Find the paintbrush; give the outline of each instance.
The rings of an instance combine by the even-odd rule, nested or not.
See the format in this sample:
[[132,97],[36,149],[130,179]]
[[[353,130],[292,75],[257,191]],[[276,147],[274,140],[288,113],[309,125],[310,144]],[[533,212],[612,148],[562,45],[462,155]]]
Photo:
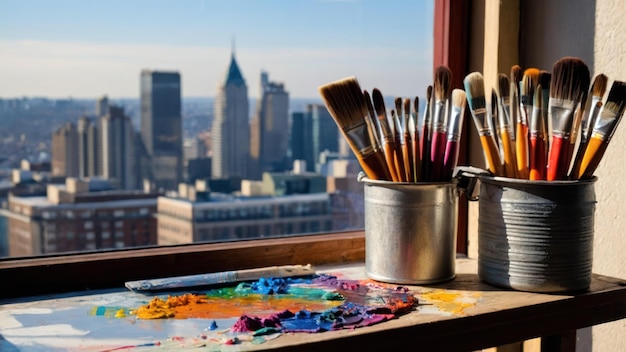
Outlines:
[[450,93],[451,71],[447,66],[440,66],[435,70],[434,91],[434,105],[432,121],[433,126],[430,158],[432,168],[431,171],[432,180],[438,181],[442,179],[443,175],[443,161],[447,136],[446,133],[446,117],[448,101],[448,97]]
[[499,154],[495,140],[491,134],[491,130],[488,125],[488,112],[486,106],[483,75],[478,72],[474,72],[467,75],[464,80],[464,84],[467,97],[468,104],[473,118],[474,124],[478,132],[486,161],[490,172],[495,175],[501,175],[501,163],[499,158]]
[[516,127],[516,151],[518,174],[519,178],[528,179],[528,161],[529,163],[528,157],[529,121],[532,113],[534,93],[538,82],[539,70],[535,68],[530,68],[525,70],[522,79],[519,84],[520,110]]
[[388,118],[383,96],[381,91],[375,87],[372,91],[372,96],[375,112],[378,119],[381,130],[381,141],[387,168],[394,182],[399,182],[400,180],[397,174],[394,160],[395,148],[395,137]]
[[546,152],[545,159],[546,163],[547,163],[550,144],[549,145],[550,140],[549,136],[551,135],[552,128],[550,119],[548,118],[548,114],[549,108],[548,108],[550,92],[551,78],[551,73],[544,70],[541,70],[539,76],[539,85],[541,85],[542,99],[542,116],[544,128],[544,136],[545,154]]
[[[370,129],[370,133],[378,148],[384,156],[385,152],[383,142],[382,140],[383,136],[380,123],[374,110],[370,94],[367,90],[363,90],[363,94],[367,109],[368,114],[367,115],[366,123]],[[385,174],[386,172],[385,180],[393,180],[391,173],[386,164],[386,159],[385,161]]]
[[614,81],[599,115],[593,129],[587,145],[578,175],[578,178],[586,179],[592,177],[602,158],[623,115],[626,108],[626,82],[620,81]]
[[404,151],[406,148],[406,142],[404,138],[404,134],[402,120],[402,98],[396,97],[394,101],[396,109],[391,111],[391,115],[394,125],[393,129],[396,142],[395,141],[394,162],[396,166],[396,171],[401,182],[407,182],[404,159]]
[[368,178],[375,180],[386,179],[388,174],[383,152],[379,148],[377,151],[375,142],[371,140],[368,126],[365,118],[368,113],[366,104],[361,87],[355,77],[348,77],[320,86],[318,89],[327,108],[356,157]]
[[416,96],[413,101],[413,112],[410,117],[410,130],[412,141],[412,153],[413,161],[412,159],[413,171],[413,182],[419,182],[421,177],[421,171],[420,148],[420,139],[418,126],[419,106],[419,98],[420,97]]
[[502,73],[498,75],[498,87],[500,99],[501,112],[499,115],[499,124],[500,128],[499,132],[502,145],[502,150],[504,165],[504,172],[506,177],[515,178],[516,176],[516,160],[515,153],[513,148],[514,140],[512,139],[513,133],[510,117],[510,108],[511,104],[510,97],[510,80],[506,74]]
[[532,109],[529,131],[529,180],[544,180],[546,172],[546,151],[545,140],[546,130],[544,125],[543,112],[543,96],[540,83],[537,87],[533,100],[533,111]]
[[568,153],[570,135],[573,123],[575,110],[582,98],[589,88],[589,81],[590,79],[588,67],[581,59],[573,57],[565,57],[560,59],[553,65],[550,92],[549,107],[549,112],[552,123],[552,137],[547,168],[547,181],[566,179],[569,164],[569,160],[566,160]]
[[[504,156],[503,152],[502,143],[499,132],[500,128],[499,115],[500,117],[499,105],[498,98],[496,93],[495,88],[492,88],[490,106],[491,118],[489,119],[491,131],[491,133],[494,137],[496,144],[498,147],[499,155],[501,160],[504,160]],[[503,171],[504,173],[504,166]]]
[[589,136],[595,124],[596,119],[599,114],[599,110],[602,105],[602,100],[606,90],[608,82],[608,78],[605,74],[600,74],[595,77],[590,90],[591,99],[587,99],[584,109],[584,114],[581,123],[580,141],[574,159],[574,163],[570,174],[570,178],[576,178],[587,144]]
[[510,73],[510,98],[511,102],[510,107],[510,122],[512,131],[511,136],[512,141],[516,143],[516,131],[515,131],[519,117],[520,98],[519,93],[519,84],[522,78],[522,68],[518,65],[512,65]]
[[433,88],[430,84],[427,88],[425,107],[421,129],[420,148],[421,170],[421,181],[430,181],[430,154],[432,139],[432,130],[431,126],[432,122],[431,116],[432,92]]
[[454,89],[452,93],[450,118],[448,123],[447,134],[447,141],[444,156],[444,167],[443,180],[449,180],[452,178],[454,169],[457,165],[459,156],[460,144],[459,143],[464,122],[464,116],[467,100],[465,92],[461,89]]
[[268,278],[272,277],[277,278],[304,276],[316,274],[314,268],[309,264],[305,266],[299,265],[273,266],[269,267],[203,274],[182,276],[158,279],[130,281],[125,283],[125,287],[133,291],[150,291],[169,290],[192,287],[198,287],[223,284],[233,283],[245,281],[255,281],[264,278]]
[[[406,97],[403,101],[403,128],[404,138],[405,142],[403,151],[404,161],[406,180],[408,182],[414,182],[413,150],[414,126],[411,122],[411,100]],[[413,132],[410,132],[412,128]]]

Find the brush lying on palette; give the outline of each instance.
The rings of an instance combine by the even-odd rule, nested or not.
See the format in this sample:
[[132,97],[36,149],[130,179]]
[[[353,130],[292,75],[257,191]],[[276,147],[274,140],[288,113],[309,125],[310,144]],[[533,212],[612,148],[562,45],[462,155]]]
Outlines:
[[[434,86],[428,86],[426,106],[421,125],[418,127],[419,105],[419,96],[413,99],[396,97],[394,101],[395,109],[387,111],[382,93],[378,88],[373,88],[371,96],[367,90],[362,90],[356,78],[349,77],[321,86],[319,90],[326,106],[360,163],[368,178],[375,180],[385,180],[399,182],[422,182],[450,180],[459,155],[459,144],[466,102],[465,91],[458,89],[450,90],[451,71],[443,65],[436,70]],[[450,100],[453,106],[447,107]]]
[[492,88],[490,105],[487,105],[483,76],[478,72],[471,73],[464,78],[465,90],[450,89],[451,71],[445,65],[436,68],[433,86],[428,86],[422,124],[418,126],[419,98],[409,99],[395,98],[395,107],[388,115],[381,91],[374,87],[371,97],[367,90],[362,90],[356,78],[350,77],[321,86],[319,90],[325,104],[360,163],[368,178],[401,182],[429,182],[450,180],[458,159],[460,137],[467,103],[479,136],[489,171],[496,176],[535,180],[571,180],[591,178],[599,164],[626,108],[626,82],[614,81],[605,102],[602,101],[609,79],[603,74],[596,75],[590,90],[590,75],[586,64],[578,58],[564,57],[554,64],[551,73],[530,67],[524,71],[517,65],[512,67],[510,77],[502,73],[498,75],[498,92]]

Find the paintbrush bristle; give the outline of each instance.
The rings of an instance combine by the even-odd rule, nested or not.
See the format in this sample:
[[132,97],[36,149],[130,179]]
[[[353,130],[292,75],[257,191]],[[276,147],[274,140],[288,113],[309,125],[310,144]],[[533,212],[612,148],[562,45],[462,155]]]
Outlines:
[[503,102],[508,103],[509,99],[510,91],[510,81],[509,77],[505,74],[501,72],[498,76],[498,91],[500,98]]
[[415,115],[417,120],[417,116],[419,113],[419,98],[417,95],[414,99],[413,103],[413,107]]
[[538,80],[538,85],[541,85],[542,89],[548,89],[550,88],[551,78],[551,73],[547,71],[543,70],[542,69],[539,73]]
[[434,89],[435,100],[438,101],[446,100],[450,93],[451,78],[452,74],[451,70],[447,67],[442,65],[437,68],[435,72]]
[[591,95],[600,99],[604,96],[608,83],[608,77],[604,74],[598,74],[594,79],[591,89]]
[[403,99],[400,97],[396,97],[394,100],[396,113],[400,116],[402,116],[403,108]]
[[471,110],[484,109],[486,106],[485,99],[484,80],[482,74],[479,72],[474,72],[467,75],[464,80],[465,91],[467,96],[468,103]]
[[515,84],[515,87],[518,87],[520,82],[522,78],[522,70],[521,66],[517,65],[513,65],[511,68],[510,75],[510,81]]
[[524,72],[520,86],[520,94],[521,104],[526,105],[532,105],[533,95],[534,97],[534,92],[538,84],[539,76],[540,71],[536,68],[527,68]]
[[543,87],[541,84],[538,84],[535,91],[534,96],[533,102],[533,106],[535,109],[539,109],[543,108],[542,96],[542,92],[541,91]]
[[568,101],[572,101],[576,103],[580,102],[584,96],[586,96],[589,89],[590,81],[590,76],[588,67],[581,59],[574,57],[565,57],[560,59],[553,65],[550,92],[550,98]]
[[403,101],[403,105],[404,113],[405,117],[408,117],[410,115],[411,109],[411,99],[407,98],[406,97]]
[[431,85],[430,84],[427,88],[426,98],[426,102],[427,104],[431,102],[432,96],[433,86]]
[[375,110],[376,113],[379,119],[386,119],[387,114],[385,105],[384,98],[381,91],[377,88],[372,89],[372,97]]
[[365,104],[363,93],[356,77],[352,76],[323,85],[318,88],[324,102],[329,112],[339,127],[343,129],[363,123],[363,111]]
[[607,109],[615,112],[618,116],[624,113],[624,111],[626,108],[626,82],[620,81],[615,80],[612,85],[607,97],[606,102],[604,105],[603,109]]
[[457,107],[463,109],[461,110],[465,109],[465,108],[467,101],[467,97],[465,92],[461,89],[453,89],[451,102],[453,107]]
[[373,106],[370,94],[369,93],[367,90],[363,90],[363,94],[365,102],[367,106],[367,110],[369,115],[373,118],[376,118],[376,115]]

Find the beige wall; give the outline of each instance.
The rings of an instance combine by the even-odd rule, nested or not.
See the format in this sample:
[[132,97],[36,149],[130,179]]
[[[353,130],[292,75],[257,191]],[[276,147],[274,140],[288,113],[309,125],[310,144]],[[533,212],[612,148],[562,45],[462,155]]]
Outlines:
[[[521,0],[520,8],[519,64],[524,68],[533,67],[550,70],[554,62],[564,56],[576,56],[582,58],[588,65],[592,74],[605,73],[609,78],[609,87],[614,79],[626,82],[626,0]],[[626,179],[623,175],[626,163],[626,126],[620,125],[596,173],[599,179],[595,186],[597,205],[595,217],[595,234],[593,272],[626,279],[626,207],[623,203],[626,198]],[[491,75],[490,69],[495,65],[501,66],[506,57],[500,51],[504,50],[493,30],[502,29],[502,24],[497,25],[497,7],[502,8],[502,0],[480,0],[475,2],[472,14],[473,23],[471,35],[473,41],[470,66],[470,71],[484,69]],[[579,331],[578,351],[591,351],[614,352],[623,351],[626,344],[626,319]],[[469,228],[469,256],[477,257],[477,204],[470,205]]]

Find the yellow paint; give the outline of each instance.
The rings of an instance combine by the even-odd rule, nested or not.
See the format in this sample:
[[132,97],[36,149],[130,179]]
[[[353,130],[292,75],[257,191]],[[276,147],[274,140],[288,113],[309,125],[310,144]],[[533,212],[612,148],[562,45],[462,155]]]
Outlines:
[[434,291],[426,292],[419,294],[420,301],[423,299],[436,306],[439,310],[458,315],[464,314],[465,309],[475,306],[476,302],[480,295],[477,292],[469,295],[463,293],[444,290],[436,290]]
[[126,314],[124,309],[120,309],[118,310],[117,310],[114,316],[116,317],[114,318],[122,318],[126,317]]

